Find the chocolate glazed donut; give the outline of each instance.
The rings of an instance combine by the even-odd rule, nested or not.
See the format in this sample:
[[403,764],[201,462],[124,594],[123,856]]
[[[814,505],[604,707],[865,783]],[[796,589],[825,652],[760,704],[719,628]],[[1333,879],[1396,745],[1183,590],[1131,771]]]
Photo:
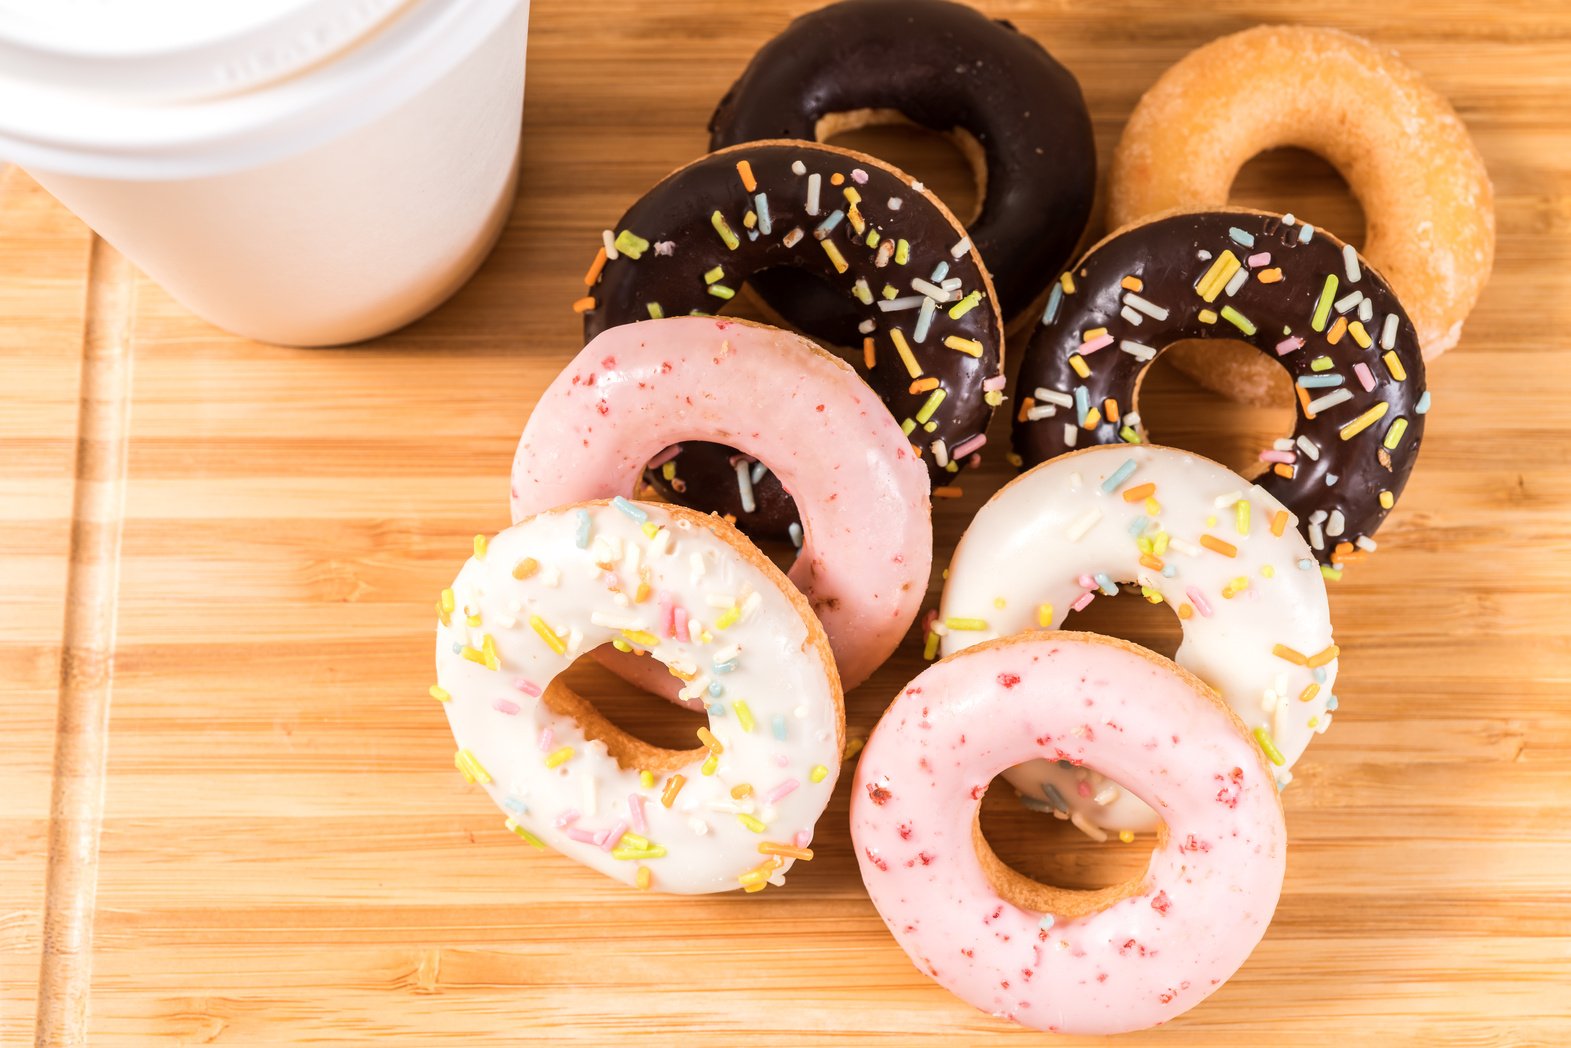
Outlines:
[[1269,468],[1256,482],[1292,511],[1328,577],[1338,577],[1342,563],[1375,548],[1371,537],[1403,489],[1417,455],[1429,402],[1422,358],[1413,326],[1386,281],[1349,246],[1320,230],[1266,213],[1230,210],[1166,215],[1119,231],[1094,247],[1051,293],[1046,315],[1025,349],[1019,380],[1021,402],[1013,428],[1013,445],[1028,467],[1080,444],[1142,440],[1135,398],[1145,366],[1158,351],[1179,340],[1217,338],[1246,342],[1290,372],[1300,410],[1292,437],[1260,455]]
[[[944,0],[845,0],[799,17],[759,51],[717,108],[710,121],[711,149],[754,140],[793,138],[821,140],[841,129],[904,119],[955,138],[976,171],[981,208],[968,229],[994,279],[1008,323],[1028,309],[1073,254],[1086,225],[1094,195],[1096,167],[1091,123],[1077,80],[1041,47],[1006,21],[993,21],[974,9]],[[755,279],[753,287],[779,315],[810,334],[848,345],[858,319],[840,298],[800,273],[767,273]]]
[[[994,407],[1002,401],[1002,325],[989,279],[964,230],[935,197],[913,188],[908,177],[872,157],[807,141],[751,143],[711,154],[679,170],[654,187],[623,216],[586,278],[591,295],[582,302],[586,340],[613,326],[656,317],[718,311],[753,276],[766,268],[800,270],[840,291],[856,318],[853,365],[895,415],[938,486],[944,484],[980,448]],[[692,507],[734,515],[740,528],[754,537],[786,537],[797,516],[774,475],[718,444],[690,443],[646,475],[666,497]],[[824,469],[857,449],[823,448]],[[804,431],[797,438],[809,444],[816,436]]]

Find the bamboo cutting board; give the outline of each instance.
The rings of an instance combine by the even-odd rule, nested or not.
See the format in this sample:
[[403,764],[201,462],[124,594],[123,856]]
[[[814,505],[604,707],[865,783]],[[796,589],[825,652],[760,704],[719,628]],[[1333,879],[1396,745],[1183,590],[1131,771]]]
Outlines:
[[[428,319],[372,344],[339,350],[288,350],[241,341],[194,320],[16,170],[0,170],[0,1040],[7,1044],[535,1043],[930,1044],[1048,1040],[973,1011],[914,971],[867,902],[848,846],[845,779],[816,836],[817,858],[759,897],[651,898],[518,844],[485,797],[452,772],[450,734],[429,697],[432,594],[454,575],[473,535],[505,525],[509,454],[536,395],[580,345],[571,303],[598,235],[646,185],[702,150],[706,115],[754,49],[805,3],[546,3],[534,10],[519,203],[497,251],[471,285]],[[1208,12],[1145,0],[994,2],[983,6],[1043,40],[1083,81],[1104,163],[1138,94],[1191,47],[1253,23],[1314,18],[1398,47],[1460,109],[1497,184],[1500,236],[1496,273],[1458,348],[1430,370],[1436,399],[1419,468],[1372,558],[1331,590],[1343,657],[1336,728],[1310,748],[1285,799],[1292,844],[1284,896],[1271,931],[1239,976],[1191,1014],[1124,1044],[1571,1044],[1571,540],[1571,280],[1571,7],[1541,3],[1223,4]],[[992,791],[983,824],[1006,861],[1068,887],[1104,884],[1140,869],[1149,844],[1094,846]],[[1285,417],[1227,406],[1158,364],[1143,409],[1158,438],[1240,463]],[[1297,213],[1357,240],[1361,215],[1328,167],[1279,153],[1247,168],[1234,199]],[[660,744],[689,740],[695,722],[586,674],[579,680],[619,722]],[[1007,477],[998,426],[988,463],[935,511],[940,565],[977,506]],[[1160,612],[1128,599],[1099,602],[1076,622],[1173,651],[1177,630]],[[916,638],[848,701],[850,733],[861,736],[921,662]],[[868,137],[943,192],[965,194],[952,160],[929,145]]]

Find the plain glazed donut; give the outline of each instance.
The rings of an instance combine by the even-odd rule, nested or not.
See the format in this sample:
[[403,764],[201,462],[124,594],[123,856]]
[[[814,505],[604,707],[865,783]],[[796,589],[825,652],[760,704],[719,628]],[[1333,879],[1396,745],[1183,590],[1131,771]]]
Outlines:
[[[507,815],[507,828],[533,845],[547,846],[624,883],[671,893],[692,894],[779,884],[794,860],[812,858],[807,846],[837,777],[844,732],[842,695],[824,633],[805,601],[766,557],[723,521],[679,508],[619,499],[558,508],[522,520],[488,542],[483,537],[438,606],[436,698],[442,702],[459,748],[454,763],[469,781],[480,783]],[[606,643],[647,653],[711,698],[711,718],[691,752],[653,747],[614,726],[556,678],[582,654]]]
[[737,445],[768,462],[797,501],[803,517],[803,546],[789,574],[825,625],[846,688],[860,683],[893,652],[917,614],[931,568],[932,534],[927,476],[892,416],[846,364],[799,335],[729,318],[676,317],[609,329],[591,341],[545,391],[528,420],[516,452],[512,477],[512,512],[515,520],[567,503],[634,492],[646,462],[669,445],[697,439]]
[[[1428,360],[1451,348],[1491,273],[1495,238],[1493,191],[1480,154],[1451,105],[1393,52],[1336,29],[1263,25],[1219,39],[1182,58],[1146,92],[1126,124],[1110,175],[1109,225],[1116,228],[1171,209],[1197,210],[1225,206],[1237,172],[1252,156],[1279,147],[1299,147],[1323,156],[1343,175],[1366,215],[1364,254],[1400,294]],[[1241,391],[1257,402],[1268,400],[1270,374],[1260,359],[1241,354],[1226,361],[1232,377],[1224,376],[1213,362],[1190,351],[1179,360],[1219,392]]]
[[[1126,642],[1088,633],[1029,633],[977,645],[927,668],[900,693],[873,732],[860,759],[852,792],[851,829],[863,881],[883,920],[918,968],[974,1007],[1038,1029],[1061,1033],[1104,1034],[1143,1029],[1173,1018],[1207,998],[1243,964],[1270,924],[1285,872],[1286,836],[1278,794],[1263,758],[1230,711],[1197,679],[1166,660]],[[998,772],[1034,758],[1089,765],[1123,782],[1161,813],[1166,826],[1144,875],[1128,883],[1090,892],[1051,888],[1015,872],[998,859],[979,832],[979,801]]]
[[1329,577],[1339,577],[1341,564],[1375,548],[1372,536],[1400,495],[1419,450],[1429,399],[1414,329],[1388,285],[1350,246],[1315,228],[1259,212],[1233,210],[1162,216],[1114,234],[1092,248],[1072,272],[1066,273],[1026,348],[1018,381],[1022,398],[1013,429],[1014,449],[1029,466],[1081,444],[1143,440],[1135,396],[1147,363],[1159,350],[1184,339],[1230,339],[1247,343],[1293,375],[1300,409],[1293,435],[1260,455],[1267,467],[1258,486],[1293,512]]
[[[979,212],[967,228],[992,276],[1009,322],[1032,305],[1071,257],[1087,224],[1095,188],[1096,164],[1091,122],[1077,80],[1039,44],[1006,21],[989,19],[974,8],[944,0],[844,0],[801,16],[759,50],[710,118],[711,149],[762,139],[823,139],[852,127],[905,120],[956,139],[977,172]],[[769,278],[753,285],[776,312],[803,327],[828,306],[810,299],[830,293],[812,281],[796,280],[779,289]]]
[[[858,372],[882,399],[927,463],[935,485],[942,485],[981,445],[994,406],[1002,401],[1002,324],[991,283],[964,229],[938,200],[901,173],[871,157],[809,142],[757,142],[713,153],[679,170],[653,188],[624,215],[590,270],[584,325],[586,341],[619,324],[717,310],[756,273],[769,268],[813,273],[840,290],[832,314],[794,317],[808,336],[857,349]],[[649,477],[668,499],[731,515],[750,536],[784,537],[796,518],[776,476],[762,471],[742,482],[731,448],[688,446]],[[736,390],[739,405],[767,404],[771,389]],[[778,436],[836,449],[808,427]]]
[[[1098,594],[1117,595],[1120,583],[1134,583],[1149,602],[1168,605],[1179,617],[1184,637],[1174,660],[1216,690],[1266,752],[1281,786],[1311,739],[1329,726],[1338,664],[1324,581],[1290,514],[1275,498],[1214,462],[1180,450],[1148,446],[1098,446],[1055,458],[1014,479],[990,499],[964,532],[949,565],[937,624],[945,656],[992,638],[1032,629],[1057,629],[1071,610],[1083,609]],[[1155,829],[1158,817],[1146,804],[1093,771],[1036,760],[1005,775],[1036,806],[1047,806],[1088,832]]]

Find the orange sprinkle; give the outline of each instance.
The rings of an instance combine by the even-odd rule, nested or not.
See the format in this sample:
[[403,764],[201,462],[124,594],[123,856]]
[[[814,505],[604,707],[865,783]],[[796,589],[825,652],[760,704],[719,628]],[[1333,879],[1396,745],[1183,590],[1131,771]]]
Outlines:
[[1236,557],[1237,549],[1234,545],[1209,534],[1202,534],[1199,540],[1200,544],[1208,549],[1228,557]]
[[702,726],[697,729],[697,737],[715,756],[724,753],[724,747],[707,726]]
[[1332,345],[1336,345],[1346,333],[1348,324],[1345,316],[1339,316],[1326,335],[1327,342]]
[[591,287],[599,277],[607,260],[607,255],[603,245],[598,251],[584,278],[585,287]]
[[1293,479],[1295,472],[1294,467],[1289,464],[1278,463],[1273,466],[1273,473],[1286,479]]
[[1284,532],[1289,518],[1289,513],[1285,510],[1278,510],[1274,515],[1271,521],[1270,526],[1271,533],[1276,537],[1280,537]]
[[1306,661],[1309,668],[1318,668],[1328,664],[1338,658],[1340,650],[1337,645],[1332,644]]
[[947,485],[934,488],[932,491],[933,497],[951,499],[960,498],[963,494],[962,489],[956,486]]
[[1185,601],[1178,606],[1177,613],[1180,618],[1186,620],[1192,617],[1194,613],[1192,606]]
[[831,175],[830,181],[832,185],[837,186],[843,185],[846,177],[840,173],[835,173]]
[[662,805],[667,808],[671,808],[677,796],[685,784],[687,778],[679,773],[667,780],[661,798]]
[[875,341],[873,337],[869,336],[864,338],[863,349],[863,359],[865,368],[870,371],[873,369],[876,363],[876,354]]
[[1257,278],[1260,282],[1268,284],[1272,283],[1279,282],[1284,278],[1280,267],[1273,267],[1259,271]]
[[595,299],[591,296],[585,296],[572,303],[572,308],[575,313],[582,314],[593,310],[596,304]]
[[733,787],[730,792],[733,799],[743,799],[752,793],[752,785],[744,783]]
[[756,192],[757,184],[749,160],[743,159],[736,162],[736,168],[745,190],[750,193]]
[[780,843],[765,841],[759,843],[758,848],[759,853],[766,855],[786,857],[803,861],[811,861],[814,855],[813,851],[809,848],[802,848]]
[[1143,553],[1140,557],[1139,562],[1141,565],[1156,571],[1161,571],[1164,566],[1164,562],[1152,555]]
[[1320,684],[1311,682],[1300,694],[1297,699],[1301,702],[1308,702],[1314,699],[1320,689]]
[[1148,482],[1126,489],[1122,492],[1122,496],[1125,501],[1131,503],[1140,502],[1154,494],[1156,486],[1153,482]]
[[1104,413],[1108,421],[1116,424],[1120,417],[1117,400],[1114,398],[1107,398],[1104,402]]
[[635,876],[637,887],[642,890],[649,890],[651,885],[652,875],[649,867],[639,867]]
[[515,579],[525,580],[538,573],[539,563],[535,558],[525,557],[516,564],[511,574]]
[[940,384],[939,380],[935,377],[928,376],[914,381],[909,385],[909,392],[912,394],[919,394],[927,392],[937,388]]
[[1305,418],[1311,420],[1315,418],[1316,414],[1311,410],[1310,405],[1311,401],[1307,391],[1304,387],[1298,386],[1295,382],[1294,387],[1299,400],[1302,412]]
[[1308,666],[1309,660],[1305,655],[1283,644],[1274,644],[1272,651],[1275,656],[1297,665]]
[[1022,423],[1026,421],[1029,413],[1035,406],[1035,400],[1031,397],[1023,397],[1020,403],[1020,407],[1017,413],[1017,421]]
[[1136,276],[1131,275],[1123,277],[1119,285],[1126,290],[1132,291],[1138,293],[1142,291],[1144,286],[1142,280]]

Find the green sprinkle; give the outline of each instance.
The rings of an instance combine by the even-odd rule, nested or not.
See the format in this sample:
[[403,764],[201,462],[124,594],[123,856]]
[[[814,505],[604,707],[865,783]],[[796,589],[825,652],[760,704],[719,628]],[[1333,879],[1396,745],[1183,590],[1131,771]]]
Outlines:
[[646,306],[650,319],[660,319],[664,317],[663,309],[658,302],[649,302]]
[[908,264],[910,257],[910,247],[908,241],[904,239],[898,239],[895,252],[895,259],[896,263],[902,266]]
[[1322,291],[1314,311],[1311,324],[1313,331],[1322,332],[1326,329],[1326,324],[1339,282],[1338,277],[1333,273],[1326,276]]
[[623,229],[615,239],[614,244],[618,251],[636,261],[650,246],[649,241],[636,235],[629,230]]
[[1224,305],[1220,311],[1221,318],[1227,320],[1240,330],[1244,335],[1253,335],[1257,330],[1255,324],[1236,310],[1230,305]]
[[1285,766],[1286,760],[1264,727],[1256,727],[1252,733],[1268,759],[1277,766]]
[[734,297],[735,291],[727,286],[717,283],[710,285],[707,289],[708,293],[713,296],[721,299],[728,300]]
[[948,310],[948,316],[952,319],[958,320],[980,304],[982,296],[980,290],[973,290]]
[[947,396],[947,392],[942,388],[934,389],[925,402],[915,415],[915,421],[926,424]]
[[716,283],[724,277],[724,271],[723,267],[717,265],[702,275],[706,285]]
[[721,212],[717,209],[711,214],[711,224],[730,250],[736,250],[739,246],[740,242],[737,236],[727,223]]

